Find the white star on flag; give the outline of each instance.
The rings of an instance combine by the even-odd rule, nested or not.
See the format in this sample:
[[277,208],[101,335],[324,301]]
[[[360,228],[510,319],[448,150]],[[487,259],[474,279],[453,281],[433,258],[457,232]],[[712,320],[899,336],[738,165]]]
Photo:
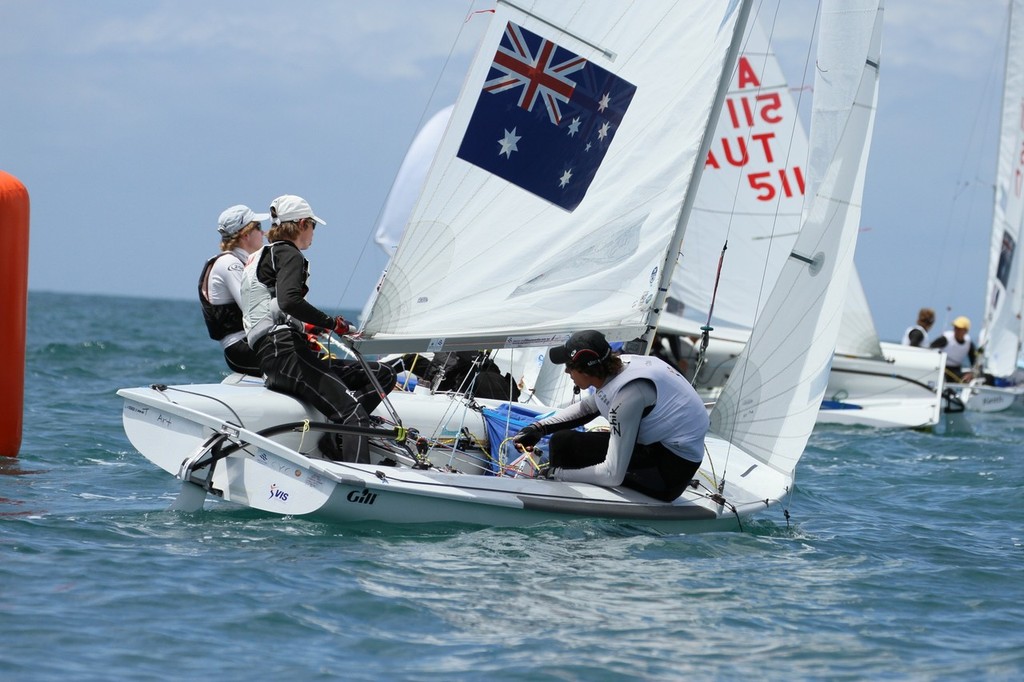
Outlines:
[[512,151],[518,151],[517,143],[522,137],[516,135],[516,128],[513,128],[512,131],[505,130],[505,137],[497,141],[501,147],[499,154],[500,155],[504,154],[509,159]]

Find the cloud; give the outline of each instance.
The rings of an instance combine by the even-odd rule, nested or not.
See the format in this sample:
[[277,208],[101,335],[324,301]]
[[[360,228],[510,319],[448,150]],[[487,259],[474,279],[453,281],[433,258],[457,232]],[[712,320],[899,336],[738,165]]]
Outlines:
[[[426,77],[451,50],[454,37],[453,29],[463,25],[465,5],[404,0],[365,4],[333,2],[260,2],[173,0],[151,3],[122,0],[108,0],[100,3],[48,2],[15,2],[5,13],[0,52],[14,57],[44,49],[52,55],[86,59],[122,58],[154,60],[182,54],[186,60],[206,59],[218,55],[251,55],[254,59],[275,64],[280,71],[302,78],[329,71],[385,80]],[[469,41],[456,47],[462,55],[476,47]]]
[[975,0],[969,3],[958,0],[931,0],[924,11],[919,4],[891,2],[886,5],[883,41],[883,60],[894,66],[947,75],[957,78],[971,78],[981,70],[987,73],[991,70],[993,56],[998,58],[997,64],[1001,69],[1006,33],[1006,0]]

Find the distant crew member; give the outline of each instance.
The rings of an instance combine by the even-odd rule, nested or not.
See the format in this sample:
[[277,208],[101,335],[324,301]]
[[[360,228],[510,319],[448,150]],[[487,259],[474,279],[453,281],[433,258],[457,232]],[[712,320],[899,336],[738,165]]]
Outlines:
[[919,310],[916,324],[907,329],[902,340],[902,344],[914,347],[924,347],[928,332],[933,326],[935,319],[935,313],[933,309],[925,307]]
[[[954,320],[952,331],[948,331],[931,343],[929,347],[943,350],[946,354],[946,374],[949,379],[960,382],[968,382],[974,377],[970,369],[975,363],[977,350],[968,333],[970,322],[967,317],[961,316]],[[964,369],[963,364],[966,359],[968,363],[968,369]]]

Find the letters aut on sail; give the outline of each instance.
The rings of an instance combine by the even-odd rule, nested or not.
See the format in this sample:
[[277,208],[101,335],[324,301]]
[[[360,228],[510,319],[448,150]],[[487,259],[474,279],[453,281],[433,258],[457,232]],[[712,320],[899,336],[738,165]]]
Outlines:
[[458,152],[457,156],[530,192],[569,211],[574,210],[583,199],[615,135],[636,90],[634,85],[551,41],[509,22],[502,37]]

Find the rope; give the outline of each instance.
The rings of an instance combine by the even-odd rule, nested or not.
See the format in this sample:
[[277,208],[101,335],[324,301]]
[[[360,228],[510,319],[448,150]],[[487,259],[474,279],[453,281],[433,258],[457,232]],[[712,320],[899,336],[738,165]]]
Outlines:
[[[533,458],[531,452],[526,451],[510,463],[506,464],[507,459],[506,455],[509,441],[513,441],[514,436],[509,436],[500,443],[498,448],[499,456],[498,466],[499,470],[498,476],[502,476],[510,473],[513,477],[526,474],[523,470],[524,463],[528,463],[532,469],[529,477],[534,478],[539,477],[542,466],[538,461]],[[535,454],[539,450],[533,450]]]
[[415,353],[412,361],[409,368],[404,368],[404,361],[402,364],[406,375],[405,380],[402,386],[402,390],[407,390],[408,385],[414,373],[414,369],[420,357],[419,353]]
[[[711,477],[709,478],[706,473],[702,474],[704,477],[711,485],[714,489],[718,489],[720,494],[721,492],[720,485],[718,477],[715,471],[714,461],[710,456],[706,443],[705,444],[705,458],[709,463],[711,470]],[[701,473],[699,469],[697,473]]]
[[235,410],[227,403],[217,398],[200,393],[186,390],[178,387],[161,384],[153,384],[150,388],[163,392],[174,390],[186,394],[206,398],[214,401],[225,407],[234,417],[238,426],[246,428],[244,422]]

